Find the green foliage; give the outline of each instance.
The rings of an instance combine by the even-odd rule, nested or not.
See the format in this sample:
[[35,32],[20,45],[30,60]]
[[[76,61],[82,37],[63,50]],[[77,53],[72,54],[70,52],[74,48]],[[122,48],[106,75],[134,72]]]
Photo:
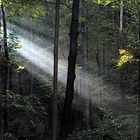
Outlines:
[[121,56],[117,64],[118,67],[122,67],[125,63],[130,62],[130,63],[135,60],[132,58],[134,58],[132,54],[130,54],[130,52],[126,50],[122,49],[121,50],[120,48],[119,53]]
[[70,137],[67,140],[100,140],[104,138],[102,137],[107,137],[108,139],[121,140],[136,140],[137,138],[137,127],[138,129],[137,115],[135,114],[130,115],[126,114],[126,115],[115,116],[107,119],[101,122],[101,124],[99,128],[95,128],[94,130],[90,129],[90,128],[86,130],[80,130],[82,131],[75,130],[73,134],[68,136]]
[[106,6],[107,5],[112,2],[110,1],[112,0],[97,0],[98,4],[102,4]]
[[110,119],[105,120],[105,121],[101,127],[101,129],[97,130],[98,132],[99,133],[103,135],[106,134],[110,136],[114,139],[118,140],[118,139],[122,140],[126,140],[137,139],[137,127],[138,129],[137,115],[135,114],[128,114],[124,115],[121,115],[113,117]]
[[8,10],[9,16],[8,14],[9,18],[11,16],[18,16],[16,17],[21,16],[27,16],[37,20],[40,19],[41,16],[45,16],[46,14],[46,10],[44,6],[42,5],[38,5],[37,1],[32,0],[28,1],[24,1],[20,0],[14,1],[10,0],[12,1],[8,4]]
[[[10,91],[7,91],[7,102],[6,107],[8,108],[9,112],[9,117],[10,115],[8,122],[10,126],[9,129],[9,131],[16,135],[16,137],[25,137],[27,138],[31,136],[37,137],[43,134],[45,130],[46,124],[44,124],[44,119],[48,118],[47,117],[47,113],[46,108],[44,108],[39,98],[34,95],[30,96],[22,96],[18,94],[16,94]],[[5,108],[5,106],[3,103],[3,108]]]
[[[21,96],[20,94],[16,94],[11,91],[7,90],[7,94],[6,96],[7,100],[7,104],[6,105],[9,109],[16,109],[20,111],[20,110],[33,114],[31,113],[36,114],[38,114],[39,112],[40,116],[42,115],[46,115],[45,108],[43,107],[42,106],[40,101],[39,98],[38,99],[35,95],[29,96]],[[5,103],[4,100],[5,96],[3,94],[3,108],[5,108]]]
[[23,70],[26,68],[20,65],[19,64],[16,70],[19,72],[23,71]]
[[31,12],[32,17],[35,19],[39,18],[41,16],[45,16],[46,12],[45,7],[43,6],[38,6],[34,7],[34,8]]

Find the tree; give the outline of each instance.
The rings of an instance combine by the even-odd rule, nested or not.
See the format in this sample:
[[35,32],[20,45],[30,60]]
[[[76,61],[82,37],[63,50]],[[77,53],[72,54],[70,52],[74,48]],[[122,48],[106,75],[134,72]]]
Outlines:
[[60,135],[59,139],[62,140],[66,140],[68,134],[69,122],[70,117],[71,113],[71,108],[73,99],[74,91],[74,83],[76,75],[75,74],[75,70],[77,54],[77,49],[78,29],[78,24],[79,8],[79,0],[73,0],[72,13],[71,27],[70,32],[70,47],[68,61],[68,73],[67,77],[66,94],[64,104],[63,115],[61,125]]
[[[138,140],[140,140],[140,57],[139,55],[138,69],[139,76],[138,77],[138,82],[139,84],[138,87],[139,85],[138,90]],[[139,46],[140,44],[140,1],[138,4],[138,9],[139,23]]]
[[59,18],[60,0],[56,0],[55,9],[55,31],[54,46],[54,68],[53,83],[53,140],[57,140],[57,112],[58,114],[57,107],[57,102],[58,86],[58,53],[59,37]]
[[4,120],[4,133],[6,133],[7,129],[7,124],[8,126],[7,121],[7,111],[6,107],[7,101],[7,90],[8,76],[8,66],[9,56],[7,42],[7,28],[5,16],[4,4],[2,2],[1,6],[2,14],[3,28],[3,35],[4,45],[3,43],[5,55],[6,60],[5,64],[6,62],[5,67],[4,77],[3,84],[3,89],[5,97],[5,105]]
[[[2,99],[1,101],[2,97],[2,91],[0,89],[0,140],[3,140],[3,127],[4,127],[2,113],[3,113],[2,110]],[[2,78],[2,72],[0,72],[0,78]],[[0,22],[0,29],[1,27],[1,21]],[[3,46],[0,46],[0,50],[1,52],[1,47]],[[1,85],[2,83],[3,82],[0,83]],[[1,29],[0,31],[1,33]],[[1,19],[1,16],[0,18]]]
[[[82,110],[81,110],[83,114],[83,117],[81,125],[86,126],[90,125],[89,124],[90,112],[89,107],[90,109],[90,93],[89,86],[87,89],[87,84],[85,84],[89,82],[89,74],[88,76],[89,68],[88,53],[89,45],[89,31],[88,27],[89,15],[88,3],[83,0],[81,0],[80,13],[80,19],[79,23],[80,29],[81,37],[79,37],[79,39],[81,46],[77,48],[81,49],[79,53],[79,54],[83,55],[79,58],[79,62],[82,68],[81,72],[81,76],[80,74],[82,80],[80,82],[82,86],[81,87],[79,93],[80,91],[81,101],[81,106]],[[84,100],[84,104],[83,102]]]
[[1,96],[2,98],[2,93],[0,91],[0,140],[3,140],[3,131],[4,127],[3,129],[4,126],[2,114],[2,108],[1,103],[2,105]]
[[[120,5],[120,20],[119,35],[119,41],[118,46],[119,44],[118,49],[123,49],[124,48],[124,44],[123,41],[124,43],[123,36],[123,28],[124,24],[123,26],[124,16],[124,5],[123,0],[121,0]],[[122,99],[124,100],[125,98],[124,83],[124,78],[123,74],[124,76],[124,72],[123,68],[119,70],[121,71],[119,72],[120,74],[120,86]]]

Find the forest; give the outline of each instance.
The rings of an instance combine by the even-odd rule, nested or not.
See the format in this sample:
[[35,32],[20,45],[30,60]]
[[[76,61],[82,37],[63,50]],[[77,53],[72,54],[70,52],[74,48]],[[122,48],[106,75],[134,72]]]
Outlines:
[[0,140],[140,140],[140,0],[0,0]]

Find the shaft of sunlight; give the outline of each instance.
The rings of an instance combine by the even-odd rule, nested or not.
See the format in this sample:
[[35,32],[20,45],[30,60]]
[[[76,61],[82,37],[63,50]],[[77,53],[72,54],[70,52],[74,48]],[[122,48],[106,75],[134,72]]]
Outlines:
[[[54,61],[53,59],[53,55],[47,48],[43,48],[32,42],[20,36],[19,35],[19,39],[22,46],[23,47],[17,50],[18,54],[19,54],[30,61],[32,63],[41,69],[45,72],[51,75],[52,77],[53,73],[53,65]],[[64,83],[66,83],[67,66],[65,62],[63,61],[65,60],[59,60],[59,80]]]

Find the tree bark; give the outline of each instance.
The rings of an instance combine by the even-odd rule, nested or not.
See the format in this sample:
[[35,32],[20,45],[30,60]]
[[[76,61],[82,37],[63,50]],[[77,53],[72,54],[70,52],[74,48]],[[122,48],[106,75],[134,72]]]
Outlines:
[[56,0],[55,9],[55,30],[54,45],[54,67],[53,82],[53,140],[57,140],[57,130],[58,122],[57,118],[58,112],[57,102],[58,86],[58,54],[59,38],[59,21],[60,5],[60,0]]
[[138,87],[139,85],[138,92],[138,140],[140,140],[140,56],[139,59],[138,66],[139,74],[138,78],[139,82],[137,83],[139,83]]
[[68,74],[67,78],[66,93],[63,112],[63,117],[61,125],[60,135],[59,140],[66,140],[69,130],[69,122],[71,114],[71,108],[73,99],[74,91],[74,83],[76,75],[75,74],[75,70],[77,55],[77,48],[78,42],[77,44],[78,34],[78,24],[79,8],[79,0],[73,0],[72,13],[71,29],[70,32],[70,48],[68,60]]
[[13,80],[12,82],[13,74],[12,66],[13,65],[9,66],[9,73],[8,71],[9,75],[8,73],[9,77],[9,83],[8,87],[11,92],[13,88],[13,82],[12,84]]
[[106,58],[105,54],[106,55],[105,47],[103,43],[103,74],[105,74],[106,66],[106,59],[104,58]]
[[[3,140],[3,130],[4,130],[3,125],[3,121],[2,112],[3,114],[2,109],[2,105],[1,107],[2,103],[2,99],[1,101],[2,97],[2,92],[0,89],[0,140]],[[0,73],[0,77],[1,75],[0,79],[1,78],[0,80],[2,80],[2,69],[0,69],[1,70]],[[1,14],[0,17],[0,32],[1,30],[1,25],[2,27],[1,22]],[[0,53],[1,51],[1,47],[2,47],[0,44]],[[0,83],[2,86],[2,81],[0,81]],[[1,89],[2,87],[0,85],[0,87]]]
[[[140,140],[140,57],[139,55],[138,69],[138,75],[139,73],[138,78],[138,85],[139,83],[138,87],[139,85],[138,90],[138,140]],[[140,42],[140,3],[138,3],[138,10],[139,24],[139,44]]]
[[84,48],[84,68],[85,66],[84,73],[84,91],[83,89],[85,96],[86,94],[85,109],[86,109],[85,112],[85,125],[86,127],[89,126],[90,110],[89,111],[90,106],[89,108],[90,102],[90,91],[88,85],[87,87],[87,83],[89,83],[89,73],[88,75],[89,70],[88,55],[88,27],[85,28],[86,34],[86,42]]
[[18,72],[18,81],[19,85],[18,86],[18,90],[20,95],[23,95],[22,83],[21,80],[22,76],[22,72]]
[[6,133],[8,125],[7,120],[8,113],[7,110],[7,92],[6,94],[7,90],[8,76],[8,65],[9,57],[7,43],[7,28],[5,16],[5,12],[3,2],[1,5],[2,14],[3,28],[4,36],[3,34],[4,44],[4,48],[6,61],[5,64],[6,62],[5,66],[4,81],[3,80],[4,84],[3,82],[4,85],[3,90],[4,88],[5,101],[5,105],[4,120],[4,133]]
[[[120,40],[119,38],[119,44],[118,49],[123,49],[124,48],[123,37],[123,20],[124,14],[123,16],[124,7],[123,0],[121,0],[120,5],[120,26],[119,31],[120,32],[119,35]],[[124,103],[125,100],[125,96],[124,85],[124,75],[123,77],[124,73],[123,67],[122,70],[121,68],[119,72],[120,78],[120,85],[121,93],[121,97]]]
[[120,5],[120,32],[124,31],[123,30],[123,10],[124,12],[123,6],[124,8],[123,0],[121,0]]
[[[1,29],[2,25],[1,22],[2,18],[0,13],[0,31],[1,33]],[[0,43],[0,51],[1,53],[2,46]]]
[[1,99],[0,102],[0,140],[3,140],[3,135],[4,125],[2,115],[2,110],[1,103]]
[[100,52],[99,48],[97,48],[96,57],[97,64],[98,70],[98,76],[102,75],[101,74],[101,70],[100,59]]
[[1,4],[2,16],[3,25],[3,29],[4,35],[3,34],[4,40],[4,46],[5,56],[8,61],[9,59],[9,57],[7,43],[7,27],[6,23],[5,14],[4,6],[5,5]]

